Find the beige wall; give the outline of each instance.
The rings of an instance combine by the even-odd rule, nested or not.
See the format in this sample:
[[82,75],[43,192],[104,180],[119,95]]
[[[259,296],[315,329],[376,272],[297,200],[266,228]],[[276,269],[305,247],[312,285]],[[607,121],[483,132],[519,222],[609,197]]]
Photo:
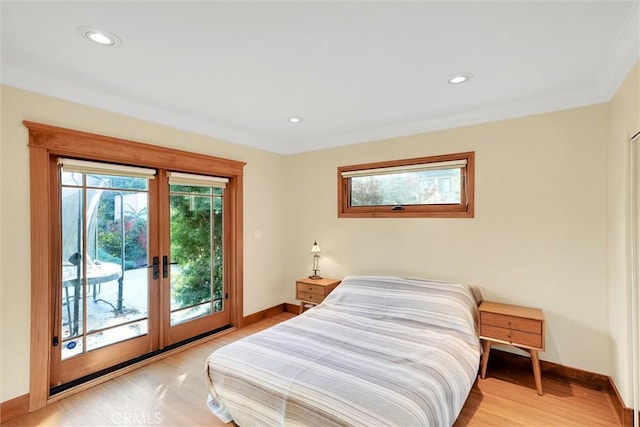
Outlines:
[[629,250],[631,240],[629,191],[631,150],[630,137],[640,130],[640,68],[637,64],[620,87],[610,103],[610,116],[608,140],[609,197],[608,201],[609,233],[609,314],[613,368],[612,376],[627,405],[631,407],[632,385],[631,369],[632,365],[631,328],[632,323],[640,324],[640,319],[633,319],[631,312],[631,279],[630,275],[631,261]]
[[[245,161],[245,315],[285,301],[294,302],[294,281],[311,273],[310,245],[317,239],[323,251],[320,266],[322,276],[339,278],[349,274],[391,274],[426,277],[470,283],[483,287],[486,298],[543,308],[547,319],[547,350],[541,358],[615,377],[625,396],[630,396],[628,325],[626,261],[625,216],[626,199],[618,187],[626,182],[624,137],[637,114],[638,84],[631,75],[611,103],[462,128],[288,156],[277,155],[14,89],[2,87],[2,131],[0,171],[0,295],[1,321],[0,402],[28,392],[29,318],[29,232],[27,132],[20,121],[29,120]],[[476,151],[476,217],[472,219],[337,219],[336,168],[343,165],[471,150]]]
[[[311,258],[308,252],[315,238],[323,251],[320,263],[321,275],[339,278],[347,274],[392,274],[433,278],[469,283],[483,287],[487,299],[543,308],[547,321],[546,352],[541,355],[543,359],[610,375],[611,363],[607,303],[607,130],[608,104],[587,107],[475,126],[288,156],[287,162],[290,202],[296,206],[288,211],[286,278],[288,282],[309,273]],[[336,167],[343,165],[466,151],[476,151],[476,206],[474,219],[337,219],[336,185]],[[294,300],[293,285],[288,300]]]
[[[1,87],[2,119],[0,174],[1,190],[0,203],[2,215],[1,230],[0,284],[1,288],[0,401],[5,401],[28,392],[29,371],[30,276],[29,219],[28,133],[21,121],[28,120],[118,137],[228,158],[246,162],[244,196],[244,266],[244,315],[282,303],[288,295],[289,287],[284,285],[281,261],[283,222],[280,203],[284,198],[283,187],[282,156],[181,131],[55,99],[42,96],[8,87]],[[254,238],[254,230],[262,230],[261,239]]]

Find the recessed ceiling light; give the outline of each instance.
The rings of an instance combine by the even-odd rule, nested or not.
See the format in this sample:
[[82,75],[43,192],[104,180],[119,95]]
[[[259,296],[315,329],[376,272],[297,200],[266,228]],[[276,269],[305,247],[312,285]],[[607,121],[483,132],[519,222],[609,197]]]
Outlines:
[[299,123],[303,121],[303,119],[304,118],[295,116],[293,117],[288,118],[288,121],[291,123]]
[[86,26],[82,26],[77,28],[77,32],[84,37],[89,40],[97,44],[105,46],[118,46],[122,44],[122,42],[120,38],[114,34],[106,30],[95,27]]
[[460,84],[465,82],[474,76],[470,73],[457,73],[449,76],[447,78],[448,83],[453,84]]

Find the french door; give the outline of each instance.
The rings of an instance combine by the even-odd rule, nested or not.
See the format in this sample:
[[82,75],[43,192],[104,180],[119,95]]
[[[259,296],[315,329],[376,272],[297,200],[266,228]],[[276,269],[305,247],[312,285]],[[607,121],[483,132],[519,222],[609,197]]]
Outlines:
[[155,182],[155,170],[84,161],[59,157],[56,191],[58,201],[53,230],[55,244],[52,259],[54,268],[52,318],[53,324],[51,386],[55,387],[149,352],[158,348],[159,290],[156,274],[149,274],[148,266],[153,254],[158,252],[158,186]]
[[168,202],[163,198],[168,209],[162,222],[164,242],[168,242],[169,254],[162,257],[165,296],[163,308],[164,332],[164,343],[169,346],[219,327],[229,324],[229,312],[226,308],[228,293],[225,283],[224,219],[225,207],[224,193],[228,179],[219,177],[196,175],[169,171],[167,188]]
[[51,385],[55,387],[121,363],[208,332],[229,324],[229,311],[225,309],[225,300],[228,296],[224,278],[224,214],[225,210],[224,193],[228,179],[224,178],[66,158],[59,158],[59,225],[60,280],[54,283],[58,297],[52,311],[54,330]]
[[240,326],[242,321],[242,171],[244,163],[33,123],[25,122],[30,131],[32,258],[32,310],[30,408],[34,410],[45,405],[52,395],[109,371],[229,326]]

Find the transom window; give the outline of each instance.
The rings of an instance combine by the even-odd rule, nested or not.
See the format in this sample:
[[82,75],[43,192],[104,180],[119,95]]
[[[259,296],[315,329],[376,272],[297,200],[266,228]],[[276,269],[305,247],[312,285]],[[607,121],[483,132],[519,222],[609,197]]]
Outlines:
[[339,190],[338,195],[338,217],[344,217],[465,217],[470,218],[474,216],[473,204],[474,198],[474,152],[461,153],[338,167]]

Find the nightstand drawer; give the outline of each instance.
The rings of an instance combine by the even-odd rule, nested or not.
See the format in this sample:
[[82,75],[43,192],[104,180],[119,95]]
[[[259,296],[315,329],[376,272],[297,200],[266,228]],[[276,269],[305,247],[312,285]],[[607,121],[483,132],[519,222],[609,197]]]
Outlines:
[[481,312],[481,317],[480,321],[481,325],[488,325],[520,331],[527,332],[533,334],[542,334],[542,322],[535,319],[529,319],[513,316],[506,315],[487,312]]
[[512,329],[493,326],[485,324],[481,324],[480,329],[480,335],[487,338],[500,340],[519,345],[536,348],[542,348],[542,335],[538,333],[530,333]]
[[[325,295],[324,294],[326,290],[326,287],[321,285],[310,284],[297,282],[297,292],[300,293],[309,293],[321,295]],[[302,298],[297,298],[300,299]]]
[[324,295],[320,294],[298,291],[296,297],[297,299],[309,302],[319,303],[322,302],[325,297]]
[[322,302],[329,293],[339,285],[340,280],[325,278],[318,278],[314,279],[310,277],[297,280],[296,283],[296,299],[301,300],[300,311],[301,314],[307,309]]

